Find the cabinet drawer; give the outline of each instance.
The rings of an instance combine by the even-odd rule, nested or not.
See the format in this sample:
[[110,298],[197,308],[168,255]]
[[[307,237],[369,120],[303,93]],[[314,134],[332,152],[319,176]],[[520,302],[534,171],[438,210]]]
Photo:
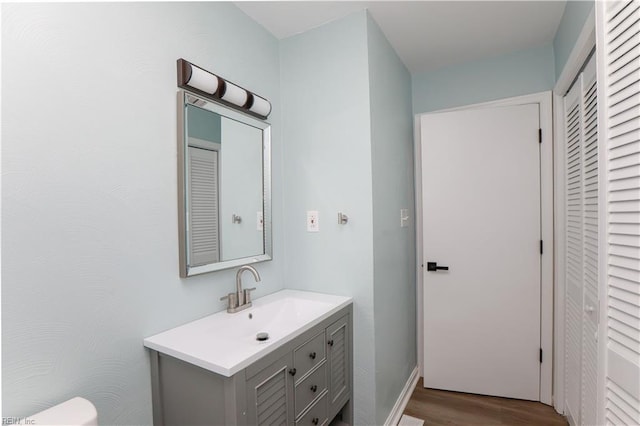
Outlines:
[[317,397],[325,392],[326,388],[326,362],[320,366],[311,374],[295,386],[294,396],[295,400],[294,404],[295,408],[295,417],[298,417]]
[[310,340],[294,350],[294,366],[297,371],[298,377],[302,377],[308,372],[325,359],[325,333],[322,332]]
[[318,400],[306,414],[296,421],[296,426],[322,426],[328,424],[327,413],[327,398],[325,393],[322,398]]

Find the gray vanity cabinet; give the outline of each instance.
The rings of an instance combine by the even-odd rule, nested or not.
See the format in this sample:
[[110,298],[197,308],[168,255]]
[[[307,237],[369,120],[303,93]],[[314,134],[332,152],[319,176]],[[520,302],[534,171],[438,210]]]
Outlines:
[[349,305],[229,378],[155,351],[151,352],[153,413],[155,425],[280,425],[310,426],[353,425],[352,392],[352,306]]

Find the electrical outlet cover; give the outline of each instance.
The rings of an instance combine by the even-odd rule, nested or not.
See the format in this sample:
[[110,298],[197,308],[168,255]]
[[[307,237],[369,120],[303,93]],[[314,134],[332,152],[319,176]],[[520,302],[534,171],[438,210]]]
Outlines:
[[318,211],[307,211],[307,232],[319,232],[319,218]]

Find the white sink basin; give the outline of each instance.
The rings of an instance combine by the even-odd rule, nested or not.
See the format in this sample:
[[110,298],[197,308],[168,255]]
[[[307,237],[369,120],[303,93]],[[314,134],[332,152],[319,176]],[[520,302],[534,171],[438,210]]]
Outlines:
[[[254,300],[251,308],[232,314],[223,311],[169,330],[144,339],[144,345],[149,348],[185,361],[224,376],[230,377],[263,356],[309,329],[334,313],[351,303],[351,297],[338,296],[293,290],[282,290],[270,295]],[[265,341],[258,341],[255,336],[260,332],[266,332],[270,337]]]

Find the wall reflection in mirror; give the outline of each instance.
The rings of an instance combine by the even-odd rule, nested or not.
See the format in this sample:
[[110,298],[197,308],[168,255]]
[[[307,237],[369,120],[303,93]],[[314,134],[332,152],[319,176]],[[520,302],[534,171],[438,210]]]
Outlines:
[[178,112],[180,125],[178,141],[179,167],[180,240],[181,276],[189,276],[271,259],[270,180],[270,127],[268,123],[230,109],[184,91],[180,91]]

